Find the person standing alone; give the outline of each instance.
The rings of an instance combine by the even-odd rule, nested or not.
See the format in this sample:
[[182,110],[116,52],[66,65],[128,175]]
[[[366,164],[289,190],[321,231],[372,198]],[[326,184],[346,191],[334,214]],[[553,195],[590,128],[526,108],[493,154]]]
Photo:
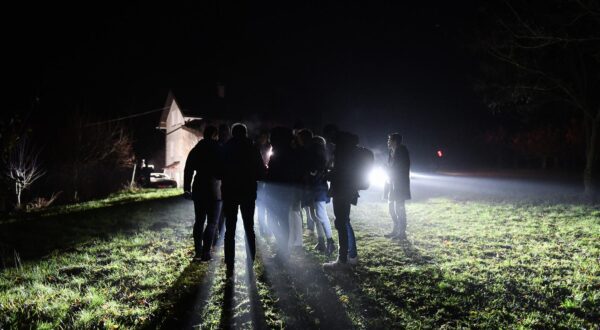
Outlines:
[[198,142],[188,155],[184,171],[184,193],[186,197],[194,201],[195,219],[193,230],[195,252],[194,261],[207,261],[211,259],[210,253],[216,224],[220,215],[221,207],[221,175],[222,161],[220,152],[220,148],[217,142],[217,128],[209,125],[205,127],[203,132],[204,138]]
[[405,206],[405,201],[411,199],[410,182],[410,162],[409,153],[405,145],[402,144],[402,135],[398,133],[391,133],[388,138],[388,144],[389,154],[387,168],[389,182],[385,190],[385,193],[388,200],[389,212],[393,222],[393,228],[392,232],[384,236],[391,238],[406,239],[406,232],[407,220]]

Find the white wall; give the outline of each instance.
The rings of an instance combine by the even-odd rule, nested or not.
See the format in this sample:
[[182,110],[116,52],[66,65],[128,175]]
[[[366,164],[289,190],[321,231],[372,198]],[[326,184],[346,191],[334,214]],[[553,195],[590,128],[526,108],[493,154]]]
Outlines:
[[184,118],[180,110],[177,106],[175,102],[173,102],[167,119],[166,138],[166,150],[165,154],[166,160],[166,166],[170,165],[178,161],[180,163],[175,167],[164,170],[167,174],[177,181],[178,187],[182,187],[183,185],[185,162],[190,151],[199,140],[199,135],[189,131],[188,129],[184,129],[183,126],[185,123]]

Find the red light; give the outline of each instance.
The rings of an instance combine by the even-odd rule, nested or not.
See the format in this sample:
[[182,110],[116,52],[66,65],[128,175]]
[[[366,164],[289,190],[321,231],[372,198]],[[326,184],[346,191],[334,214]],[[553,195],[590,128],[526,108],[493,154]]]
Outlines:
[[437,156],[440,158],[444,157],[443,156],[443,151],[442,150],[438,150],[437,152]]

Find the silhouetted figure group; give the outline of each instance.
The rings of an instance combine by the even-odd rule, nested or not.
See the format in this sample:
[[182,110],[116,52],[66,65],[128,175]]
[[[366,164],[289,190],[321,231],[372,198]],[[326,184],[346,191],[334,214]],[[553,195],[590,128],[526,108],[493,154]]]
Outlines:
[[[314,248],[330,256],[335,250],[330,221],[325,206],[331,199],[335,216],[334,225],[338,232],[338,253],[337,260],[322,265],[325,270],[342,270],[358,263],[356,240],[350,218],[351,206],[357,204],[360,190],[368,189],[368,172],[374,161],[373,153],[358,146],[359,140],[357,135],[339,130],[333,125],[326,126],[323,131],[323,137],[314,135],[311,130],[280,127],[261,131],[255,142],[248,138],[247,126],[238,122],[232,126],[230,139],[228,126],[222,126],[218,129],[211,125],[204,126],[203,138],[190,152],[185,166],[184,185],[185,195],[194,201],[195,221],[193,232],[195,251],[194,261],[211,261],[211,250],[223,235],[224,226],[224,254],[228,277],[233,274],[235,255],[235,234],[239,211],[244,228],[248,254],[247,261],[252,264],[256,255],[254,224],[254,211],[258,210],[258,226],[261,236],[267,238],[274,235],[276,244],[276,259],[287,261],[293,251],[303,247],[303,213],[306,220],[306,227],[312,235],[316,230],[317,244]],[[391,134],[388,143],[389,150],[388,169],[390,180],[386,190],[394,229],[390,237],[405,238],[406,216],[404,201],[410,198],[408,153],[399,134]]]

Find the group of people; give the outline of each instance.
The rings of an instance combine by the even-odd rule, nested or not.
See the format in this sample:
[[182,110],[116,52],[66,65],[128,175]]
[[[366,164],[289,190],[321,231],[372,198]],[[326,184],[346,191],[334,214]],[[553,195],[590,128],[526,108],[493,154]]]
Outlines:
[[[288,260],[291,250],[303,247],[304,217],[310,234],[316,232],[317,242],[316,249],[328,255],[334,254],[336,248],[332,236],[331,223],[326,210],[326,204],[333,201],[334,225],[338,232],[338,259],[323,265],[324,269],[345,269],[358,262],[355,234],[350,221],[351,206],[356,205],[359,197],[359,190],[366,189],[363,181],[364,163],[357,135],[339,130],[333,125],[327,125],[323,130],[323,136],[318,136],[308,129],[293,129],[282,127],[261,131],[255,141],[249,138],[247,127],[238,122],[231,127],[206,125],[203,131],[203,137],[189,153],[184,170],[184,195],[194,201],[195,219],[193,230],[195,253],[194,260],[203,261],[211,260],[211,251],[224,234],[224,250],[227,274],[233,274],[235,254],[235,235],[239,211],[242,220],[247,242],[248,262],[253,262],[256,255],[254,223],[254,214],[257,209],[258,228],[261,236],[275,236],[277,259]],[[403,201],[410,199],[409,171],[410,163],[407,149],[402,144],[401,134],[389,134],[388,145],[389,149],[388,168],[389,181],[385,190],[394,227],[388,237],[406,239],[406,214]]]

